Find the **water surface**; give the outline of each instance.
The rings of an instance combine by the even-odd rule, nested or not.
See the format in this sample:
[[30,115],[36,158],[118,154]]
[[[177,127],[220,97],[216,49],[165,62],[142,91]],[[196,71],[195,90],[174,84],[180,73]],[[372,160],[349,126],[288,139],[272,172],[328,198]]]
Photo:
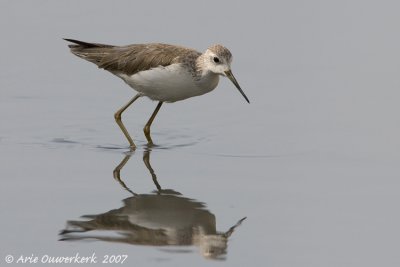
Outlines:
[[[398,213],[400,126],[398,118],[400,41],[397,26],[399,22],[397,3],[354,1],[319,2],[207,2],[194,6],[173,1],[161,3],[155,8],[154,3],[91,1],[3,1],[0,5],[0,27],[2,32],[0,74],[0,206],[2,211],[0,247],[2,265],[7,255],[20,256],[95,256],[128,255],[125,264],[141,266],[206,266],[210,265],[247,266],[399,266],[398,248],[400,217]],[[113,113],[133,96],[134,92],[120,80],[69,53],[63,37],[115,44],[162,42],[185,45],[203,50],[212,43],[221,43],[230,48],[234,56],[233,72],[252,103],[248,105],[229,81],[224,78],[214,92],[182,102],[163,106],[152,127],[152,136],[156,146],[148,148],[142,129],[157,103],[142,98],[124,113],[123,121],[137,142],[138,150],[129,154],[126,140],[114,122]]]

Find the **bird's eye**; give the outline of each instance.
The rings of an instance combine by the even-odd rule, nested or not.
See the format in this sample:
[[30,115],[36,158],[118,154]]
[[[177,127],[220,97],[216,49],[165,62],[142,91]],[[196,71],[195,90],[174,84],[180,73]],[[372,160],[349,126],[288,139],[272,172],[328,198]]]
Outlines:
[[215,63],[219,63],[220,61],[218,57],[214,57],[213,60]]

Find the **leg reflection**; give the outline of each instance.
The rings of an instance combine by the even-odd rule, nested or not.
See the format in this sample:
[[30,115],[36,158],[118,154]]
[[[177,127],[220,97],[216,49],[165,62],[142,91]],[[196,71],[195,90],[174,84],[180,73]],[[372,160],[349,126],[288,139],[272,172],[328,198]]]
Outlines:
[[113,174],[114,179],[118,181],[121,186],[126,190],[134,195],[138,195],[135,193],[128,187],[126,185],[121,179],[120,174],[121,170],[129,160],[132,154],[133,153],[128,153],[123,159],[118,166],[114,169]]
[[[126,154],[126,155],[113,171],[113,176],[116,181],[126,190],[134,195],[138,195],[132,191],[124,182],[121,178],[121,171],[126,164],[129,160],[134,152],[134,151]],[[157,179],[157,177],[151,165],[150,161],[150,157],[151,149],[149,148],[143,152],[143,161],[150,174],[155,185],[159,193],[161,193],[162,189]]]
[[150,163],[150,154],[151,150],[149,149],[148,149],[144,151],[143,156],[143,160],[145,165],[149,171],[152,177],[152,179],[157,188],[160,194],[162,190],[162,189],[159,183],[158,182],[157,177]]

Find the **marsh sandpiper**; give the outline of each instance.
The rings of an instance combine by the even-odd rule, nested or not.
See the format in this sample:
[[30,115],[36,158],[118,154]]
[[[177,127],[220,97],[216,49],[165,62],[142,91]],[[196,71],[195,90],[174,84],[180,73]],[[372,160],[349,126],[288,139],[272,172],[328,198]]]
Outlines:
[[122,113],[136,100],[140,97],[145,96],[158,102],[157,106],[144,128],[144,133],[149,144],[153,144],[150,134],[150,127],[159,110],[164,102],[170,103],[205,94],[215,89],[218,84],[220,75],[225,76],[230,79],[249,104],[249,101],[231,71],[232,53],[222,45],[212,45],[203,53],[185,47],[160,43],[138,44],[119,46],[85,42],[72,39],[63,39],[72,43],[69,47],[74,55],[91,62],[119,77],[131,87],[138,92],[131,100],[116,112],[114,116],[117,123],[127,139],[132,150],[136,148],[135,144],[121,120]]

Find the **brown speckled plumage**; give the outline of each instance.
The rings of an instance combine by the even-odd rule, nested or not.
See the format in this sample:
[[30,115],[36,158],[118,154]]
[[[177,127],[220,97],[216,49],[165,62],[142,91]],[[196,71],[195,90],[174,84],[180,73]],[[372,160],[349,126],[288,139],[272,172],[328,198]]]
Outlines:
[[160,66],[167,66],[171,64],[178,63],[186,64],[194,70],[196,66],[192,63],[202,54],[194,50],[183,47],[173,45],[157,43],[143,44],[138,44],[123,46],[117,46],[101,44],[89,43],[79,41],[70,39],[65,39],[76,44],[69,45],[72,53],[79,57],[89,61],[95,64],[100,68],[107,70],[115,74],[120,73],[131,75],[146,70]]

